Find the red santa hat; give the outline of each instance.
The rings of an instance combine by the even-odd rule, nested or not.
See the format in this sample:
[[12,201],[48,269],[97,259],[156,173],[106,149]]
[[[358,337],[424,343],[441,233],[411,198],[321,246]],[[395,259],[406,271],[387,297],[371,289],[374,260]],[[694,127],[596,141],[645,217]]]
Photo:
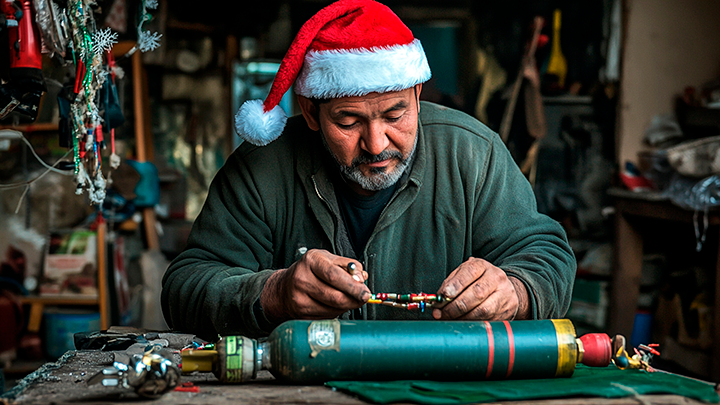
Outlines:
[[279,103],[282,97],[293,84],[296,93],[305,97],[322,99],[364,95],[369,93],[403,90],[430,79],[431,73],[424,51],[419,40],[415,39],[411,31],[387,6],[371,0],[339,0],[322,9],[302,26],[282,61],[269,93],[264,102],[260,100],[245,101],[236,114],[235,124],[238,134],[246,141],[259,146],[266,145],[279,137],[285,125],[287,118]]

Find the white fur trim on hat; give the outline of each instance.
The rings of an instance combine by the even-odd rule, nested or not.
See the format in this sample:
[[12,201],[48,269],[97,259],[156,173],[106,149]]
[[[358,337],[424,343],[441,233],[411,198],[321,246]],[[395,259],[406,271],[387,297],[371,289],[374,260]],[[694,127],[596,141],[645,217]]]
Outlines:
[[425,53],[419,40],[415,40],[407,44],[367,49],[352,49],[317,51],[309,51],[305,56],[302,68],[295,83],[295,92],[305,97],[321,99],[363,95],[374,92],[383,92],[403,90],[430,79],[431,74]]
[[278,105],[268,112],[264,112],[262,100],[247,100],[240,108],[235,116],[235,124],[236,130],[239,136],[246,141],[254,145],[263,146],[268,144],[278,138],[281,134],[287,121],[287,117],[283,109]]

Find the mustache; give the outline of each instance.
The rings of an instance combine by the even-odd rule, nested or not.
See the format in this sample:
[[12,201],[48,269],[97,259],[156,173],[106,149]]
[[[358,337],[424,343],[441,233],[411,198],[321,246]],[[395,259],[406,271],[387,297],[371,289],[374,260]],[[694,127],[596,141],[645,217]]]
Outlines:
[[373,155],[363,150],[362,153],[352,161],[351,166],[352,168],[356,168],[360,165],[363,164],[380,162],[388,159],[395,158],[401,161],[405,158],[400,151],[388,151],[386,150],[377,155]]

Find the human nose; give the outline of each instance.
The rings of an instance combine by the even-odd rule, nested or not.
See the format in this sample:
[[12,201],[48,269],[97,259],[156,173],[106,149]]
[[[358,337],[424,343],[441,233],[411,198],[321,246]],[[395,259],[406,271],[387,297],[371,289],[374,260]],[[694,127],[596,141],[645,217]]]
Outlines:
[[379,123],[370,122],[365,133],[361,138],[361,148],[372,155],[377,155],[383,152],[389,145],[390,141],[386,132],[386,126]]

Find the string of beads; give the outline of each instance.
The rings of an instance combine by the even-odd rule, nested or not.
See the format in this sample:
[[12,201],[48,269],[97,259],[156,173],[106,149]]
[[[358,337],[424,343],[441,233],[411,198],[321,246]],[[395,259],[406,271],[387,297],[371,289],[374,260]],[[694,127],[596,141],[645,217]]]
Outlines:
[[426,307],[431,307],[439,303],[452,301],[450,299],[438,294],[413,293],[409,294],[385,293],[376,293],[371,295],[371,297],[368,301],[368,304],[377,304],[410,310],[419,310],[423,313]]

